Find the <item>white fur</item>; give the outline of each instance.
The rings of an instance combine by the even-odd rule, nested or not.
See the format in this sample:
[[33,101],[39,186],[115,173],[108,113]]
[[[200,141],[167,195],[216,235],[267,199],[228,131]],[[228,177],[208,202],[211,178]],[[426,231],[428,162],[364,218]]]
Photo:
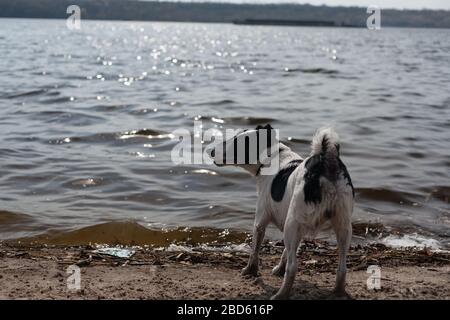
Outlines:
[[335,132],[333,128],[329,127],[318,129],[313,137],[311,145],[311,155],[317,155],[321,153],[322,149],[322,142],[325,136],[327,138],[330,143],[334,145],[339,144],[339,137],[337,133]]
[[[319,204],[306,203],[304,197],[304,175],[306,171],[305,165],[307,158],[295,170],[289,178],[283,198],[281,202],[275,202],[271,196],[271,187],[274,176],[257,175],[256,179],[258,196],[254,226],[252,251],[247,265],[242,271],[243,275],[257,275],[258,269],[258,253],[263,240],[266,227],[271,222],[284,232],[284,241],[285,247],[279,264],[273,269],[273,273],[280,276],[284,274],[283,286],[271,299],[283,299],[287,298],[294,281],[298,266],[296,252],[301,240],[307,237],[312,237],[324,227],[331,226],[336,234],[339,251],[339,261],[337,272],[335,290],[337,294],[345,294],[346,262],[347,253],[350,243],[352,231],[351,218],[353,207],[353,196],[352,191],[341,171],[334,182],[324,177],[319,178],[322,192],[322,200]],[[338,153],[337,149],[338,135],[330,128],[325,128],[317,131],[312,141],[312,147],[311,156],[323,154],[325,161],[337,162]],[[280,168],[286,166],[290,161],[302,158],[288,147],[280,143]],[[326,153],[322,148],[322,141],[325,136],[328,141],[328,147]],[[256,172],[255,166],[241,166],[252,173]],[[333,214],[331,218],[326,216],[326,212],[331,210]]]

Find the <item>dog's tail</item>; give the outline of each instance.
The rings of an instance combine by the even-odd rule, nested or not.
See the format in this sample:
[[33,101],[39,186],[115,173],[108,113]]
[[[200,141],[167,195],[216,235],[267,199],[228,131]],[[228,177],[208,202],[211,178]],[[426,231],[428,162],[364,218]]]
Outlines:
[[319,158],[321,164],[322,174],[329,180],[333,182],[337,180],[340,170],[339,161],[339,138],[337,133],[330,127],[319,129],[315,134],[312,141],[312,148],[311,155]]

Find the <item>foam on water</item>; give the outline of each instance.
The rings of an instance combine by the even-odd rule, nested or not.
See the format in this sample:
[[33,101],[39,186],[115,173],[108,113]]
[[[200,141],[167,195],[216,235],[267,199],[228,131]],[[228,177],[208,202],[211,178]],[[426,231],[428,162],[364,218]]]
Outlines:
[[395,235],[391,235],[382,239],[381,242],[386,245],[395,248],[408,248],[413,247],[422,249],[427,248],[438,251],[442,249],[442,246],[439,241],[431,238],[427,238],[416,233],[412,234],[408,234],[400,236]]

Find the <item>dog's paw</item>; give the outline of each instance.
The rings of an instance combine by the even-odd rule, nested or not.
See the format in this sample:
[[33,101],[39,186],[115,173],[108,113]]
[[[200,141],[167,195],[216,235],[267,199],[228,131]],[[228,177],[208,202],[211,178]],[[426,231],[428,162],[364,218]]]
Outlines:
[[253,265],[249,265],[251,266],[246,266],[246,267],[242,269],[241,274],[243,276],[257,277],[258,275],[258,267]]
[[333,294],[337,297],[342,298],[352,299],[352,298],[348,292],[344,289],[340,288],[336,288],[333,290]]
[[283,277],[285,273],[285,267],[283,266],[278,265],[276,266],[272,269],[272,274],[279,277]]

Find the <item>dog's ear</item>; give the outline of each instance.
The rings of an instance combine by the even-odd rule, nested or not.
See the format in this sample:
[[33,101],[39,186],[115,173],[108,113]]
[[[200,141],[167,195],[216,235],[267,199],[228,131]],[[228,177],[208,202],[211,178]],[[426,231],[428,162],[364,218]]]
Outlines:
[[[273,131],[272,133],[273,127],[269,124],[264,125],[266,126],[258,125],[256,128],[256,130],[266,130],[267,134],[267,148],[269,149],[268,152],[269,152],[268,154],[269,158],[271,156],[270,152],[271,153],[270,149],[272,145],[273,140],[272,137]],[[260,137],[259,136],[259,131],[257,135],[258,141],[258,160],[259,158],[259,141]]]

